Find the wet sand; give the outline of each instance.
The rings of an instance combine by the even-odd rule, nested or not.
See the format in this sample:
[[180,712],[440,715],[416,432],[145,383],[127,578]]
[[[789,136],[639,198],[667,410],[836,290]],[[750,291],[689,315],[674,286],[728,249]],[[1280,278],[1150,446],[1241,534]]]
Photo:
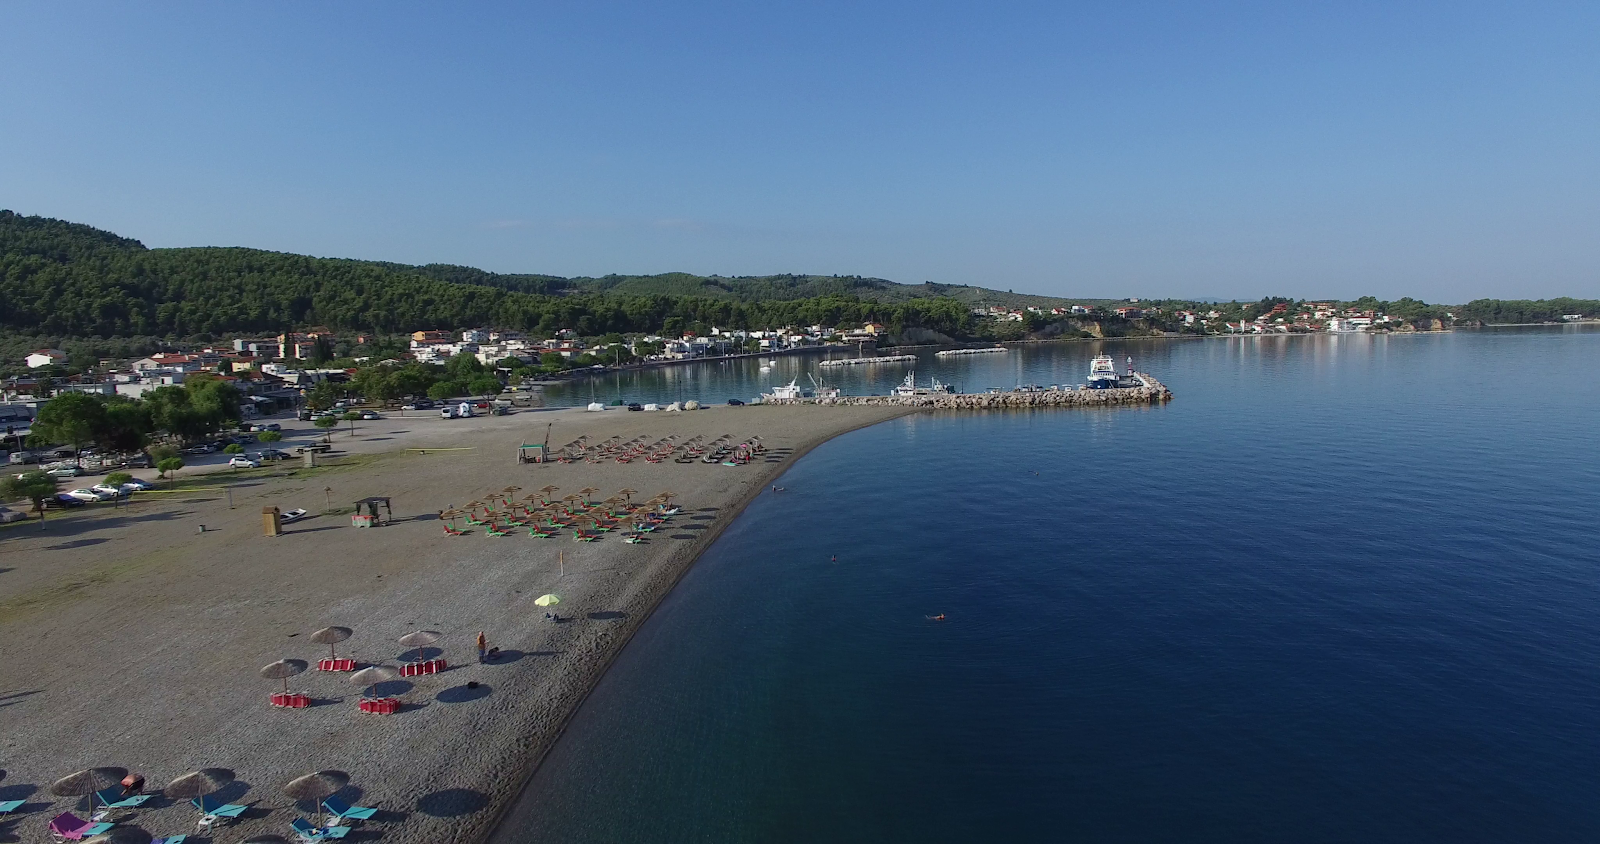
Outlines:
[[[143,773],[152,789],[197,767],[233,768],[240,780],[217,796],[252,807],[236,826],[218,826],[212,841],[235,841],[266,832],[288,835],[288,822],[315,809],[281,796],[283,782],[321,767],[349,771],[353,783],[339,796],[383,810],[348,836],[399,842],[477,841],[484,838],[617,652],[720,530],[806,450],[844,432],[912,411],[885,407],[719,407],[692,413],[535,411],[499,418],[445,421],[430,415],[357,424],[358,435],[334,434],[340,464],[307,471],[295,463],[244,476],[206,475],[207,490],[139,494],[128,508],[93,507],[0,531],[0,799],[26,799],[21,813],[0,821],[0,841],[46,840],[48,820],[76,802],[48,795],[50,781],[84,767],[113,764]],[[642,545],[626,545],[613,533],[594,543],[575,543],[570,536],[445,536],[435,513],[513,484],[526,494],[548,483],[570,492],[596,486],[599,499],[631,486],[644,498],[671,489],[684,511]],[[517,464],[517,444],[543,441],[548,422],[554,446],[578,437],[761,436],[769,457],[739,468],[697,463]],[[327,649],[306,639],[328,624],[355,628],[338,652],[363,664],[398,664],[400,635],[419,629],[437,630],[450,671],[387,684],[405,707],[392,717],[360,713],[349,675],[314,670]],[[352,528],[347,515],[317,515],[287,527],[284,537],[262,537],[261,507],[344,508],[369,494],[393,497],[395,524],[370,530]],[[305,659],[314,667],[289,683],[315,701],[307,710],[274,710],[267,699],[281,684],[258,677],[259,667],[280,658]],[[124,820],[160,836],[195,832],[196,810],[157,798]],[[550,623],[532,600],[548,591],[562,595],[562,624]],[[473,640],[480,629],[503,654],[493,664],[477,665]]]

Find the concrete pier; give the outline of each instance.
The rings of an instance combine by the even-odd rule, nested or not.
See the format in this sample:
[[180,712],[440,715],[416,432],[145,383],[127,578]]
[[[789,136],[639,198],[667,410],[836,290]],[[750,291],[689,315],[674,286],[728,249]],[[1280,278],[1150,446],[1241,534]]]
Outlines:
[[911,396],[843,396],[833,399],[764,400],[764,404],[818,403],[828,405],[924,407],[938,409],[992,409],[1092,407],[1157,404],[1172,400],[1172,392],[1149,374],[1138,373],[1134,376],[1141,386],[1104,389],[1052,389],[990,393],[934,394]]

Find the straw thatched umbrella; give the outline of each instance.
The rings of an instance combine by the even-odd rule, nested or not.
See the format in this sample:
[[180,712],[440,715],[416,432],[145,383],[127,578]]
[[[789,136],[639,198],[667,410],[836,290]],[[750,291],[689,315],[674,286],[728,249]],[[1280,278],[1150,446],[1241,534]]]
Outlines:
[[350,678],[351,682],[363,688],[362,696],[367,696],[367,691],[378,684],[399,679],[401,675],[399,671],[392,667],[384,665],[373,665],[352,674]]
[[668,491],[663,491],[657,494],[657,497],[669,504],[672,498],[677,496],[679,494],[674,491],[666,490]]
[[309,665],[306,661],[297,659],[284,659],[268,664],[259,670],[259,675],[266,679],[282,679],[284,684],[284,693],[288,692],[287,678],[297,675],[305,671]]
[[407,648],[420,649],[433,644],[442,638],[442,634],[436,631],[424,630],[417,630],[399,637],[398,642]]
[[523,488],[513,485],[505,488],[501,491],[508,496],[514,496],[516,492],[518,492]]
[[283,793],[291,799],[313,801],[317,806],[316,815],[319,827],[322,811],[321,802],[327,797],[336,793],[348,785],[350,778],[347,773],[336,770],[320,770],[291,780],[283,788]]
[[594,492],[600,491],[596,488],[590,487],[586,487],[578,491],[587,505],[590,497]]
[[57,780],[50,787],[50,792],[56,796],[71,797],[85,796],[120,784],[122,780],[128,773],[127,769],[118,767],[97,767],[79,771]]
[[639,492],[638,490],[630,488],[624,488],[618,491],[618,495],[622,496],[626,499],[631,500],[631,495]]
[[453,529],[455,520],[465,514],[463,511],[451,508],[441,511],[439,515],[440,519],[448,521]]
[[196,799],[220,790],[235,780],[235,773],[231,770],[223,768],[206,768],[189,773],[177,778],[167,785],[163,792],[167,798],[177,801]]
[[550,494],[561,489],[557,486],[552,485],[548,485],[537,491],[542,497],[546,504],[548,504]]
[[335,658],[334,644],[344,641],[353,636],[353,630],[347,627],[331,626],[319,630],[313,633],[310,638],[311,643],[326,644],[330,647],[330,659]]
[[153,839],[152,834],[145,830],[135,826],[117,826],[105,832],[83,840],[83,844],[149,844]]

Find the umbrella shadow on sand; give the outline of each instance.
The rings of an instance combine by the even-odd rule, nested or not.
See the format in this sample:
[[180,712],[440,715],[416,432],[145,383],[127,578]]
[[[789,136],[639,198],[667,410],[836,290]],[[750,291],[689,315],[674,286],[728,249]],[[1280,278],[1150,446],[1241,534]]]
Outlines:
[[460,704],[480,700],[489,696],[493,690],[488,684],[473,681],[468,683],[443,690],[436,695],[435,699],[441,703],[448,704]]
[[489,656],[483,664],[492,666],[508,664],[516,662],[528,655],[526,652],[514,649],[502,649]]

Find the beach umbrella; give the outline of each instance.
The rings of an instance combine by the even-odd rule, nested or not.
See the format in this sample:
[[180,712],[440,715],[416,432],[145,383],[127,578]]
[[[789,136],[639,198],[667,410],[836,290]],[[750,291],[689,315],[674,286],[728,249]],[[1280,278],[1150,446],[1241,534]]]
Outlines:
[[667,490],[669,491],[663,491],[657,494],[657,497],[670,504],[671,499],[679,494],[674,491]]
[[344,641],[353,636],[353,630],[347,627],[331,626],[315,631],[310,638],[311,643],[326,644],[330,646],[330,659],[335,657],[334,644]]
[[295,659],[284,659],[269,664],[263,667],[259,671],[260,676],[266,679],[283,679],[285,694],[288,690],[287,678],[304,672],[308,666],[307,661]]
[[399,643],[407,647],[424,647],[438,641],[442,636],[440,632],[425,630],[418,630],[404,635],[398,639]]
[[350,778],[347,773],[336,770],[320,770],[291,780],[281,789],[285,795],[296,800],[312,800],[319,801],[336,793],[348,785]]
[[627,499],[631,499],[631,495],[639,492],[638,490],[630,488],[624,488],[618,491],[618,495],[622,496]]
[[319,827],[322,813],[321,802],[327,797],[336,793],[348,785],[350,778],[347,773],[336,770],[321,770],[293,779],[283,787],[283,793],[292,799],[310,801],[317,805],[316,817]]
[[88,795],[120,784],[122,780],[128,773],[127,769],[118,767],[97,767],[79,771],[57,780],[50,787],[51,793],[57,796],[70,797]]
[[455,520],[465,514],[462,510],[448,509],[440,512],[439,517],[444,520],[448,521],[453,528]]
[[513,496],[517,492],[519,492],[522,488],[518,486],[508,486],[501,491],[508,496]]
[[443,637],[441,633],[435,631],[419,630],[401,636],[398,640],[404,647],[409,648],[419,649],[418,658],[421,659],[420,649],[433,644]]
[[153,839],[152,833],[135,826],[116,826],[106,832],[83,840],[83,844],[149,844]]
[[223,768],[205,768],[179,777],[167,785],[163,792],[167,798],[178,801],[198,798],[215,792],[225,787],[235,779],[235,773],[231,770]]
[[401,675],[399,671],[389,666],[383,665],[373,665],[352,674],[350,678],[351,682],[363,688],[363,696],[366,696],[368,690],[380,683],[387,682],[399,679]]
[[586,504],[589,503],[589,498],[592,493],[599,491],[597,488],[587,487],[579,490],[579,492]]
[[534,603],[539,606],[546,607],[554,606],[560,603],[561,599],[558,595],[552,593],[543,595],[535,599]]

